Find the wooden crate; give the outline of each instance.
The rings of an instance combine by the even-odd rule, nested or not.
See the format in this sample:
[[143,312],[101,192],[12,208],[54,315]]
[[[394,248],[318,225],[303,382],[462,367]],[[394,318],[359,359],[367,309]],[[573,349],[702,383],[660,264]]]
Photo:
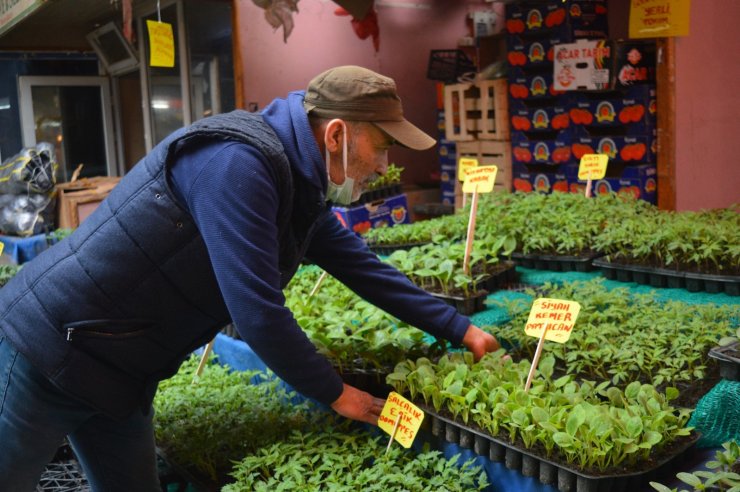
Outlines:
[[77,228],[83,220],[91,214],[108,195],[114,186],[120,181],[120,177],[94,177],[90,178],[84,178],[71,182],[58,184],[56,188],[58,204],[57,211],[57,228]]
[[[497,171],[494,192],[511,192],[513,179],[512,170],[511,147],[509,141],[495,141],[475,140],[477,141],[461,142],[457,143],[457,158],[470,157],[478,160],[479,165],[497,165]],[[460,208],[463,202],[462,183],[456,179],[455,188],[455,207]]]
[[449,140],[460,142],[476,140],[496,140],[501,141],[510,139],[508,111],[507,82],[505,79],[495,79],[463,84],[445,85],[444,91],[445,137]]

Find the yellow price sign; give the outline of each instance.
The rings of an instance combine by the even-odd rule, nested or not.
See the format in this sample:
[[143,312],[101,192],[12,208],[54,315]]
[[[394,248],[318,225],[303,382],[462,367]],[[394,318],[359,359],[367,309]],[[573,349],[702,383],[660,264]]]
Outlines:
[[468,170],[472,168],[478,167],[478,160],[474,158],[459,158],[458,163],[457,175],[460,182],[464,181]]
[[410,448],[418,432],[424,417],[424,412],[416,406],[396,392],[390,392],[380,416],[378,424],[380,428],[391,436],[405,448]]
[[578,179],[583,181],[589,179],[593,180],[602,179],[605,177],[609,156],[605,154],[584,154],[580,160],[578,175]]
[[560,343],[565,343],[569,338],[580,310],[580,306],[579,302],[548,298],[539,298],[534,301],[525,328],[525,333],[530,336],[540,338],[542,335],[543,330],[547,329],[545,339]]
[[152,20],[147,20],[147,27],[149,35],[150,45],[150,66],[155,67],[174,67],[174,53],[175,53],[173,32],[171,24]]
[[469,169],[466,174],[462,189],[463,193],[472,193],[476,192],[481,193],[488,193],[492,191],[494,186],[497,172],[497,166],[480,166],[478,167]]
[[629,38],[648,38],[682,36],[689,36],[690,0],[631,0],[629,19]]

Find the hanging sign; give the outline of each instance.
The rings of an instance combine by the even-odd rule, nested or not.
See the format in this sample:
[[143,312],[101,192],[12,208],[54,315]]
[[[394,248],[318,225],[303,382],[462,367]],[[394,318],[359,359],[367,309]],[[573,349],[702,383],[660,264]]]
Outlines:
[[474,168],[478,166],[478,160],[474,158],[459,158],[458,161],[458,167],[457,172],[458,180],[462,182],[465,178],[466,174],[469,169]]
[[394,439],[406,448],[410,448],[418,432],[424,417],[424,412],[419,408],[403,397],[395,392],[390,392],[380,416],[378,424],[380,428],[391,436],[391,442]]
[[462,189],[463,193],[490,193],[493,189],[497,172],[497,166],[478,166],[480,167],[471,168],[466,171],[466,173]]
[[629,24],[629,38],[651,38],[662,37],[685,36],[689,35],[690,0],[631,0]]
[[150,66],[155,67],[174,67],[175,60],[174,54],[175,52],[172,25],[168,23],[151,20],[147,20],[147,27],[149,35],[150,45]]

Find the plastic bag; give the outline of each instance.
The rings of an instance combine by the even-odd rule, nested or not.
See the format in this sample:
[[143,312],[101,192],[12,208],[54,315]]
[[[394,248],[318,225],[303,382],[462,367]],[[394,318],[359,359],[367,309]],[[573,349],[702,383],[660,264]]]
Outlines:
[[49,205],[55,188],[57,164],[53,145],[48,143],[39,143],[36,147],[26,148],[14,156],[4,161],[0,167],[0,233],[17,236],[27,236],[44,231],[45,222],[40,213]]

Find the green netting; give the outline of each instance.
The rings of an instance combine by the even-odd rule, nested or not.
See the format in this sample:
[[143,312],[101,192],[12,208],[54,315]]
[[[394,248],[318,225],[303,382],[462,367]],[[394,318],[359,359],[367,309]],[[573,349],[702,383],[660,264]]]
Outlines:
[[699,401],[688,425],[696,428],[702,435],[698,445],[704,447],[717,447],[730,440],[740,440],[740,382],[734,381],[722,380],[708,393]]
[[[732,305],[740,305],[740,297],[735,297],[722,293],[693,292],[680,288],[657,288],[632,282],[622,282],[611,280],[605,280],[604,285],[608,288],[628,288],[633,293],[637,294],[654,293],[656,300],[667,301],[671,300],[694,304],[710,303]],[[585,272],[560,272],[545,270],[539,270],[517,267],[521,283],[536,285],[548,282],[555,283],[560,283],[578,281],[586,281],[603,276],[599,271]]]

